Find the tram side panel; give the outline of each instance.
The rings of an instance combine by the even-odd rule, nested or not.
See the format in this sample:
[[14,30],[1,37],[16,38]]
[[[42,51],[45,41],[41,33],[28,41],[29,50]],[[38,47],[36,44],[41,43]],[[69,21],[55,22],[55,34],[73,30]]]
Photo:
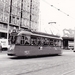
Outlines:
[[35,54],[35,56],[39,55],[43,55],[54,54],[61,54],[61,48],[57,47],[53,47],[47,46],[48,47],[36,46],[15,46],[15,51],[14,49],[15,52],[13,53],[17,56],[34,56]]

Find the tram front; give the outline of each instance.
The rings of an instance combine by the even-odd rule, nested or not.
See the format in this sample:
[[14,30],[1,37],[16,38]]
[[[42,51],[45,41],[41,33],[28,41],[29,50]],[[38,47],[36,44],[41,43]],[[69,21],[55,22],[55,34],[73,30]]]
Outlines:
[[8,38],[9,46],[7,54],[10,55],[15,55],[15,46],[17,38],[17,34],[18,34],[14,28],[13,30],[9,35],[9,40]]

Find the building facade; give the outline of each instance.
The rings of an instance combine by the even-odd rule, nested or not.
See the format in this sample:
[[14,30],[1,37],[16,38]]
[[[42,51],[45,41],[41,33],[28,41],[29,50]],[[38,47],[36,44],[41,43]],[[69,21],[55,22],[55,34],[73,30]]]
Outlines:
[[64,29],[63,32],[63,38],[62,36],[63,42],[63,48],[66,49],[70,49],[70,48],[74,49],[74,39],[75,35],[74,37],[75,32],[74,34],[75,30],[71,29]]
[[37,31],[38,30],[39,20],[39,3],[40,5],[39,0],[0,0],[0,31],[1,31],[7,32],[9,27],[9,30],[12,30],[14,26],[15,27],[18,29],[22,29],[25,30],[25,29]]

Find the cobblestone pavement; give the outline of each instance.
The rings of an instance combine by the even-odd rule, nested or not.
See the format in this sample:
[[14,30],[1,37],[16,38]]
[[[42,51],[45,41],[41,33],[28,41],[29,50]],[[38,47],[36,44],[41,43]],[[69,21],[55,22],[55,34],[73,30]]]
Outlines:
[[8,55],[4,53],[5,54],[0,54],[0,75],[75,75],[75,53],[72,51],[63,51],[63,54],[60,56],[53,56],[41,57],[31,58],[27,58],[23,57],[25,58],[19,58],[6,56]]

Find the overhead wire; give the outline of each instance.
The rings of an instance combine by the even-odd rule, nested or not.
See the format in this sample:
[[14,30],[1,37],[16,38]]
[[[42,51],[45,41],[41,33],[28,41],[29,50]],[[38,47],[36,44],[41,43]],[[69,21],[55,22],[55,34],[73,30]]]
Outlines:
[[[68,14],[65,12],[61,10],[55,6],[51,4],[45,0],[41,0],[43,1],[50,6],[54,8],[67,16],[71,18],[74,18],[72,17]],[[58,30],[59,33],[59,29],[58,28],[53,26],[54,28]],[[53,33],[53,32],[52,31],[52,33]]]
[[61,12],[67,16],[71,17],[72,18],[74,18],[70,16],[70,15],[65,12],[61,10],[55,6],[51,4],[45,0],[41,0],[43,1],[50,6]]

